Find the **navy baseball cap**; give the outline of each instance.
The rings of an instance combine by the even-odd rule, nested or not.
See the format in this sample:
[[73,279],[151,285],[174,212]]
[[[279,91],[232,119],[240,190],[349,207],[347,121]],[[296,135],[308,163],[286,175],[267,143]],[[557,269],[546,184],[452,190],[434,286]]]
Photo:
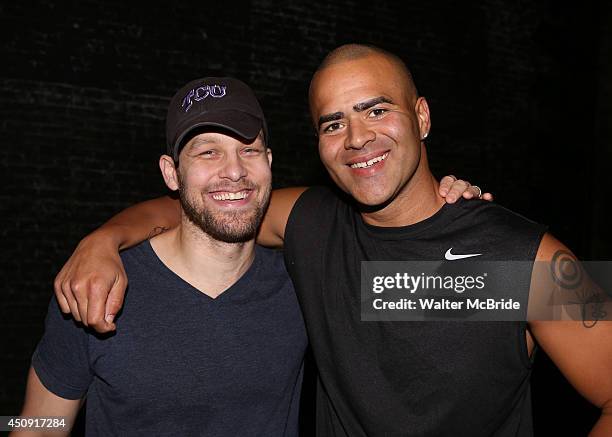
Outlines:
[[167,154],[177,161],[182,147],[186,142],[188,135],[196,129],[208,126],[226,129],[248,141],[254,140],[263,128],[264,142],[268,137],[266,122],[260,105],[254,93],[250,87],[238,79],[227,77],[207,77],[189,82],[178,91],[171,100],[167,113],[166,128]]

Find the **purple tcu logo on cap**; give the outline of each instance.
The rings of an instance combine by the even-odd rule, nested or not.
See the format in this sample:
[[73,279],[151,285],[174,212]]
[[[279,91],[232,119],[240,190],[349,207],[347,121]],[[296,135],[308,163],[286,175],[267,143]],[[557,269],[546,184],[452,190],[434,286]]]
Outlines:
[[226,86],[214,85],[204,85],[189,91],[182,101],[182,105],[181,105],[185,112],[187,112],[193,104],[193,101],[200,101],[210,96],[214,98],[222,98],[226,93]]

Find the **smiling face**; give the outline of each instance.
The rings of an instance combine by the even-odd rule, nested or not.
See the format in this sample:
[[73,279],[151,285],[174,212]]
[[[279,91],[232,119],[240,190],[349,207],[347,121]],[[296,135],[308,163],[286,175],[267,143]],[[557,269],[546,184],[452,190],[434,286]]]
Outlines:
[[401,194],[415,173],[421,158],[421,138],[429,129],[429,112],[425,98],[418,98],[409,75],[396,61],[382,54],[373,53],[354,59],[343,60],[326,66],[315,74],[310,88],[310,109],[319,137],[319,151],[322,162],[337,185],[363,205],[376,206],[388,204]]
[[169,156],[163,156],[160,163],[167,185],[174,190],[178,189],[182,208],[187,218],[214,239],[229,243],[246,242],[254,238],[268,204],[271,190],[271,151],[264,146],[261,134],[249,144],[236,138],[217,132],[205,132],[194,136],[180,152],[178,172]]

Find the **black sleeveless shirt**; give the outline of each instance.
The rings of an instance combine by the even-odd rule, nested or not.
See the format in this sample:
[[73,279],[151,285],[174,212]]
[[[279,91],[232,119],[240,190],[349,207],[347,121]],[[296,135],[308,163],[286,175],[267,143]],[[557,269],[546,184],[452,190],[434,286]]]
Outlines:
[[[317,436],[532,436],[532,426],[529,381],[531,365],[525,339],[526,322],[361,322],[360,317],[360,261],[398,261],[441,260],[449,247],[460,253],[482,253],[482,260],[534,260],[545,228],[493,203],[475,200],[446,204],[433,216],[413,225],[397,228],[384,228],[368,225],[345,198],[326,188],[316,187],[307,190],[298,200],[290,215],[285,234],[285,257],[302,309],[319,373],[317,395]],[[530,277],[526,276],[515,280],[515,298],[527,302]]]

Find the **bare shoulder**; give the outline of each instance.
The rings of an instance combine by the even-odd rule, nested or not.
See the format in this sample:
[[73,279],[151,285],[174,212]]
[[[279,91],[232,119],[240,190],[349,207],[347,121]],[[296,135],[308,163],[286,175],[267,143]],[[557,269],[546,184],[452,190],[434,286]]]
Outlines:
[[558,321],[562,320],[579,321],[586,325],[597,321],[610,320],[609,316],[592,319],[593,306],[603,307],[609,304],[610,300],[606,294],[590,276],[585,266],[567,246],[547,232],[542,239],[537,252],[532,274],[529,302],[529,310],[528,319],[532,321],[531,325],[536,326],[538,321]]
[[540,243],[536,256],[536,261],[552,261],[556,259],[562,252],[571,258],[576,259],[575,255],[571,251],[568,247],[548,232],[544,234],[544,235]]

